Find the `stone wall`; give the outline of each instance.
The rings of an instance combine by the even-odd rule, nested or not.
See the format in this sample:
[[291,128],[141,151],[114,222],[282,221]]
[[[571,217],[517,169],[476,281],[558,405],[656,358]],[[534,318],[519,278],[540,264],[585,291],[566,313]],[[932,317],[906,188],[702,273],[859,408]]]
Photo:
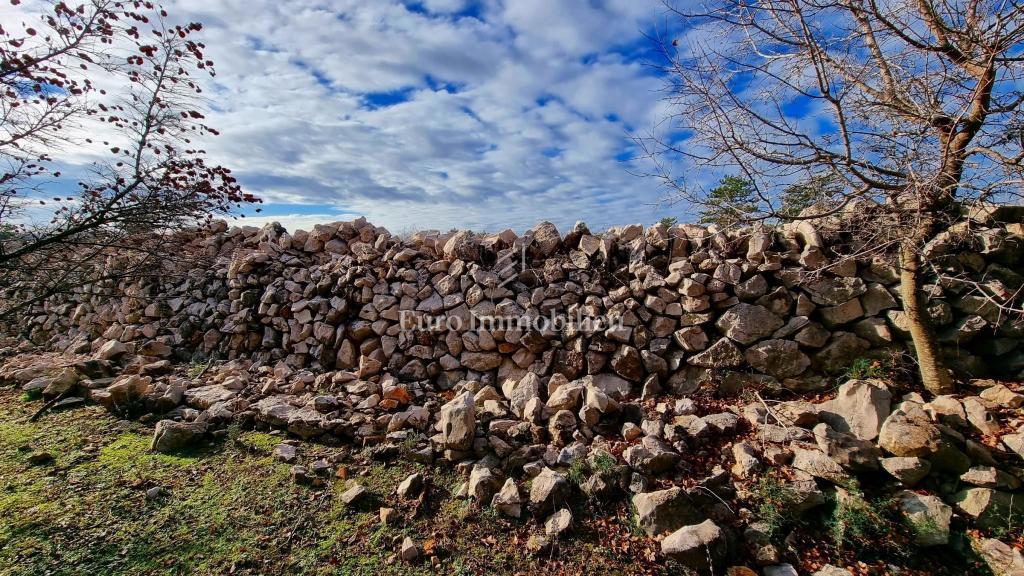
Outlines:
[[[351,371],[364,380],[385,372],[404,382],[430,381],[443,389],[465,379],[500,385],[532,372],[542,377],[558,373],[570,379],[611,372],[650,395],[662,390],[685,394],[707,381],[738,388],[749,382],[805,390],[825,385],[824,375],[843,373],[856,358],[885,356],[908,349],[909,339],[897,292],[898,270],[883,253],[860,259],[842,256],[857,248],[833,221],[725,232],[694,225],[622,226],[597,235],[580,223],[563,236],[551,223],[542,223],[520,236],[510,230],[491,235],[421,232],[403,240],[361,219],[288,233],[279,226],[229,228],[221,221],[196,232],[190,243],[206,252],[204,263],[183,273],[92,287],[86,295],[50,299],[8,329],[61,348],[96,349],[105,341],[119,340],[138,354],[167,349],[184,361],[191,357],[250,358],[286,375],[302,369]],[[1018,375],[1024,368],[1024,321],[1002,313],[975,283],[931,280],[929,309],[950,362],[965,376]],[[1010,302],[1024,280],[1018,273],[1024,239],[1020,224],[995,223],[988,213],[943,234],[927,248],[943,271],[983,283],[985,293]],[[561,319],[558,326],[533,321],[539,317]],[[490,322],[481,330],[471,323]]]

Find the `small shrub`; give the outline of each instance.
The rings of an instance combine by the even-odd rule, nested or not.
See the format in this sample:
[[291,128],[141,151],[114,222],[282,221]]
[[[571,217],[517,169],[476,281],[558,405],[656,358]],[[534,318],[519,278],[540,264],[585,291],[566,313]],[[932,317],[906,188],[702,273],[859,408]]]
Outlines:
[[833,498],[833,507],[830,515],[826,521],[826,526],[837,549],[841,550],[848,545],[862,545],[880,538],[890,532],[890,523],[884,512],[893,506],[891,501],[869,502],[860,490],[854,487],[847,490],[838,490]]
[[420,434],[413,432],[408,435],[400,444],[400,452],[403,456],[407,456],[416,449],[417,445],[422,437]]
[[615,457],[602,450],[595,453],[592,464],[593,471],[599,474],[603,477],[611,476],[618,468],[618,463]]
[[589,467],[584,457],[576,457],[570,464],[568,471],[568,480],[573,484],[580,487],[585,481],[589,471]]
[[188,374],[189,378],[193,379],[197,378],[212,364],[213,360],[211,359],[205,363],[196,361],[191,362],[188,370]]
[[778,478],[767,476],[760,479],[753,489],[752,499],[756,510],[755,515],[766,527],[768,536],[773,537],[783,529],[791,526],[797,523],[799,519],[796,512],[800,499],[799,495]]
[[886,368],[881,361],[865,358],[857,358],[846,371],[846,378],[859,380],[864,379],[874,379],[885,378],[887,372]]
[[1005,519],[1005,523],[1001,523],[991,528],[992,536],[998,539],[1011,539],[1016,538],[1020,531],[1021,524],[1024,519],[1023,515],[1013,506],[1013,499],[1017,496],[1011,492],[1011,498],[1009,506],[997,505],[993,511],[995,515]]
[[670,228],[678,223],[677,217],[664,217],[658,222],[667,228]]

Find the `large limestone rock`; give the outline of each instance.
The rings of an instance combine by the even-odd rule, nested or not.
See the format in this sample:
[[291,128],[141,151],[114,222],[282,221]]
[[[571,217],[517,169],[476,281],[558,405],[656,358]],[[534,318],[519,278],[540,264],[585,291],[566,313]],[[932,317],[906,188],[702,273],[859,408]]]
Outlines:
[[912,487],[922,480],[930,472],[931,468],[929,461],[919,457],[890,457],[888,458],[883,458],[880,462],[882,468],[888,473],[898,480],[906,487]]
[[565,504],[569,496],[571,488],[565,475],[546,467],[532,480],[529,497],[531,507],[536,516],[544,516]]
[[744,357],[738,348],[727,338],[721,338],[708,348],[702,352],[687,359],[688,364],[705,368],[712,368],[719,369],[739,366],[743,363]]
[[1007,434],[1002,437],[1002,441],[1005,446],[1017,454],[1020,458],[1024,459],[1024,433],[1018,433],[1016,434]]
[[834,332],[826,346],[815,354],[813,358],[813,363],[818,370],[831,374],[841,373],[849,368],[850,364],[870,348],[870,342],[849,332]]
[[785,322],[778,316],[762,306],[754,304],[740,303],[730,308],[720,316],[716,323],[716,327],[727,337],[736,342],[746,345],[752,344],[758,340],[769,337],[774,331],[782,327]]
[[823,422],[814,427],[813,431],[815,439],[820,449],[833,460],[844,468],[856,472],[870,472],[878,469],[882,452],[873,442],[860,439],[851,434],[840,432],[833,429],[827,424]]
[[502,483],[500,478],[486,465],[478,464],[473,467],[470,475],[467,486],[468,495],[482,504],[486,504],[492,502]]
[[467,450],[472,447],[476,425],[474,396],[468,391],[463,393],[444,405],[441,409],[438,423],[438,427],[441,433],[443,447],[454,450]]
[[959,512],[973,518],[975,523],[978,527],[988,529],[1012,525],[1012,518],[1018,518],[1024,514],[1024,499],[1018,495],[986,488],[969,488],[953,495],[950,500]]
[[824,402],[819,409],[819,417],[837,431],[850,433],[863,440],[873,440],[877,437],[882,424],[890,413],[892,395],[887,389],[872,381],[860,380],[851,380],[840,386],[834,399]]
[[702,517],[699,511],[683,489],[678,487],[673,487],[668,489],[634,495],[632,501],[636,514],[638,526],[650,536],[655,536],[664,532],[676,530],[684,526],[700,522]]
[[710,569],[719,564],[724,560],[728,552],[728,545],[725,534],[712,520],[706,520],[699,524],[686,526],[674,532],[663,540],[661,544],[662,554],[690,568],[701,570]]
[[186,390],[184,393],[185,402],[189,405],[200,410],[204,410],[212,406],[218,402],[223,402],[232,399],[238,395],[238,391],[228,389],[221,385],[208,385]]
[[850,476],[839,464],[815,446],[793,442],[791,446],[794,456],[792,463],[792,467],[817,478],[823,479],[836,484],[843,485],[849,482]]
[[952,516],[952,509],[936,496],[918,494],[909,490],[905,490],[896,495],[901,511],[911,528],[915,543],[921,546],[935,546],[947,544],[950,532],[950,523]]
[[555,225],[550,222],[545,221],[536,225],[527,232],[526,236],[533,239],[530,245],[535,255],[540,258],[546,258],[556,253],[561,245],[561,237]]
[[912,406],[907,408],[894,411],[883,423],[879,432],[878,443],[881,448],[896,456],[918,457],[929,457],[939,452],[941,445],[941,438],[939,430],[931,423],[927,415],[920,407]]
[[523,499],[513,478],[508,478],[498,493],[494,495],[491,504],[498,512],[507,516],[518,518],[521,516]]
[[971,543],[972,548],[985,562],[995,576],[1024,576],[1024,555],[1018,550],[994,538],[974,538]]
[[797,376],[805,371],[810,366],[810,360],[799,348],[798,344],[794,341],[777,339],[771,339],[760,342],[746,350],[745,357],[747,363],[757,370],[779,379]]
[[862,279],[855,277],[841,277],[837,278],[820,278],[807,283],[803,287],[815,304],[826,306],[836,306],[862,295],[867,291],[867,287]]
[[173,453],[193,446],[200,442],[206,433],[207,427],[206,422],[179,422],[172,420],[162,420],[157,423],[151,445],[151,451],[165,453]]

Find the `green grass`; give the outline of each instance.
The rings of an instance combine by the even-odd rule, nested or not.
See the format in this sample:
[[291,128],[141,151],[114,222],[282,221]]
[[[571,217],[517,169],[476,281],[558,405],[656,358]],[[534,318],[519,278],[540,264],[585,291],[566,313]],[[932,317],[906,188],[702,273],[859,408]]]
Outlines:
[[885,378],[888,371],[881,361],[865,358],[858,358],[851,363],[846,372],[847,379],[856,379],[856,380]]
[[767,535],[773,538],[778,535],[785,529],[789,528],[799,522],[799,518],[794,512],[800,499],[798,495],[782,481],[772,476],[763,476],[752,490],[752,501],[755,511],[755,517],[766,527]]
[[893,528],[887,514],[894,504],[890,501],[869,501],[859,489],[851,488],[841,493],[837,492],[831,499],[832,507],[831,514],[824,520],[833,544],[839,551],[848,546],[862,546],[878,539],[884,539]]
[[572,460],[568,469],[567,476],[569,482],[578,487],[582,485],[587,479],[589,471],[589,466],[585,458],[578,456]]
[[[539,529],[543,519],[510,519],[486,512],[450,494],[463,479],[450,466],[427,467],[402,458],[388,462],[375,461],[353,448],[304,444],[302,462],[321,456],[337,458],[371,494],[359,505],[348,507],[336,497],[345,487],[340,479],[321,489],[297,486],[289,479],[289,466],[273,460],[270,452],[286,436],[230,428],[225,440],[172,456],[148,452],[152,428],[117,419],[96,406],[45,414],[37,423],[26,422],[40,404],[22,402],[17,391],[0,389],[0,576],[123,574],[127,575],[228,574],[375,575],[556,573],[587,570],[595,574],[628,573],[641,561],[646,573],[665,573],[666,567],[626,555],[608,554],[581,516],[575,538],[562,542],[556,558],[535,558],[524,552],[523,545],[530,532]],[[442,567],[434,569],[427,558],[410,565],[395,560],[396,540],[408,535],[420,544],[434,538]],[[430,480],[429,496],[417,510],[408,502],[399,502],[394,492],[399,482],[413,472],[424,472]],[[29,454],[41,451],[50,452],[56,460],[49,465],[29,466]],[[381,526],[378,507],[393,507],[399,512],[396,524]],[[147,489],[161,486],[163,495],[148,500]]]

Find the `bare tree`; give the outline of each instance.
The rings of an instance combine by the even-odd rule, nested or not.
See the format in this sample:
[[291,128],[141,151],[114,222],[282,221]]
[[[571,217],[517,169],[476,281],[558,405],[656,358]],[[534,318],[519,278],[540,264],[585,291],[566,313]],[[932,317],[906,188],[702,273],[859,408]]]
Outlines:
[[[672,110],[667,129],[638,139],[654,162],[653,174],[661,178],[675,199],[705,206],[708,193],[676,177],[678,166],[737,169],[755,185],[758,206],[744,221],[789,221],[849,212],[871,213],[872,238],[863,249],[896,252],[901,273],[901,298],[909,321],[923,385],[937,394],[953,390],[953,380],[943,365],[922,294],[922,277],[930,265],[924,246],[946,227],[963,219],[964,203],[1005,202],[1020,195],[1024,146],[1020,85],[1024,63],[1024,6],[1003,0],[714,0],[693,12],[667,5],[671,16],[685,27],[681,36],[663,44]],[[823,178],[834,184],[827,210],[798,214],[781,209],[782,192],[794,182]],[[657,134],[684,134],[676,140]]]
[[243,192],[227,168],[209,164],[195,139],[217,133],[204,123],[202,90],[195,76],[200,73],[214,74],[213,63],[203,56],[204,45],[194,38],[201,24],[170,25],[166,11],[150,1],[90,0],[78,6],[55,1],[49,11],[15,29],[0,28],[0,260],[0,319],[56,294],[72,292],[101,281],[155,272],[160,261],[178,255],[170,242],[176,230],[195,225],[256,198]]

